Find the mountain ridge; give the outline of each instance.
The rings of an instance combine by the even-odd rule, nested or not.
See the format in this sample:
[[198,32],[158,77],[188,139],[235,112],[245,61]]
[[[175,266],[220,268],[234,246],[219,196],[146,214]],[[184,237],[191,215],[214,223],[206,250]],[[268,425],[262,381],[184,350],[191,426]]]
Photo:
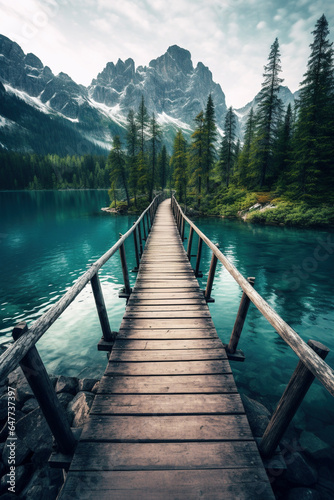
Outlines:
[[[136,113],[143,95],[150,115],[155,114],[158,122],[162,125],[167,146],[171,149],[173,138],[177,129],[181,128],[188,138],[194,127],[194,119],[200,111],[205,109],[208,96],[211,93],[215,107],[216,120],[218,131],[222,133],[225,115],[227,110],[225,96],[220,84],[214,82],[211,70],[200,61],[194,68],[190,51],[172,44],[164,54],[150,61],[148,66],[136,66],[133,59],[129,58],[124,61],[118,59],[116,63],[108,62],[87,87],[76,83],[68,74],[61,72],[56,76],[36,55],[30,53],[25,54],[17,43],[0,34],[0,80],[6,93],[7,100],[15,95],[51,118],[56,119],[66,127],[70,125],[84,142],[90,144],[92,149],[101,148],[106,151],[111,148],[113,134],[117,133],[123,136],[127,113],[132,108]],[[10,136],[9,116],[2,115],[3,119],[0,123],[0,143],[6,148],[6,134]],[[11,126],[18,131],[24,128],[24,135],[29,136],[29,122],[15,121]],[[242,126],[248,111],[236,110]],[[81,148],[76,144],[68,148],[77,151]],[[26,149],[29,150],[29,141],[26,139]]]

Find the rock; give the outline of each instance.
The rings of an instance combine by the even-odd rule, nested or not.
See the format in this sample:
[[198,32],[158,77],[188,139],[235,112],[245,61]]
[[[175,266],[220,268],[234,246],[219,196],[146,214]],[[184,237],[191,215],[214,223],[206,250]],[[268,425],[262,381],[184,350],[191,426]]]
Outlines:
[[35,453],[45,449],[46,447],[52,450],[53,438],[47,423],[39,407],[26,415],[16,423],[16,433],[19,438],[23,440],[27,447]]
[[70,377],[60,376],[57,381],[55,388],[56,393],[66,392],[75,395],[76,393],[78,383],[76,378],[72,377]]
[[58,399],[63,408],[66,409],[69,403],[73,400],[74,396],[75,395],[66,392],[62,392],[57,395],[58,397]]
[[331,452],[330,446],[312,433],[307,431],[302,431],[300,438],[300,443],[303,450],[311,455],[316,458],[319,458],[325,456]]
[[26,485],[29,480],[30,477],[33,470],[33,468],[31,464],[24,464],[26,465],[21,465],[17,466],[15,470],[16,474],[15,480],[16,484],[16,488],[15,489],[17,493],[21,492],[22,490]]
[[321,500],[320,494],[315,490],[307,488],[294,488],[288,492],[287,500]]
[[16,369],[11,372],[8,376],[8,383],[9,387],[16,387],[20,381],[25,380],[25,376],[20,366],[19,365]]
[[8,417],[8,396],[9,395],[5,394],[0,398],[0,421],[2,420],[6,420]]
[[22,380],[18,382],[15,392],[15,396],[16,402],[22,405],[30,398],[34,397],[34,394],[29,384],[24,380]]
[[79,379],[78,382],[78,392],[81,391],[85,391],[92,392],[92,390],[95,385],[98,381],[97,379]]
[[[33,468],[31,464],[27,464],[23,465],[15,467],[15,493],[16,495],[21,492],[26,485],[32,472]],[[5,492],[9,493],[7,488],[12,485],[9,483],[10,477],[7,473],[6,475],[1,478],[1,483],[0,492],[5,493]],[[18,498],[15,495],[14,498]]]
[[[52,469],[45,464],[41,468],[35,471],[23,493],[25,500],[51,500],[55,499],[60,488],[63,483],[63,475],[61,470],[57,469]],[[52,490],[56,490],[52,493]]]
[[26,401],[21,410],[24,413],[28,413],[39,407],[39,405],[38,401],[34,398],[31,398]]
[[73,419],[72,424],[73,427],[81,427],[86,422],[92,403],[93,403],[94,395],[88,392],[84,392],[82,391],[77,394],[69,404],[67,410],[70,420]]
[[[3,462],[7,465],[9,463],[9,459],[11,455],[11,448],[15,453],[15,465],[17,466],[22,464],[25,460],[31,453],[31,451],[26,445],[23,439],[17,437],[16,441],[11,440],[10,437],[6,440],[5,444],[2,457]],[[9,445],[14,444],[14,447]]]
[[95,394],[97,393],[99,387],[100,381],[97,381],[93,387],[92,386],[91,392]]
[[261,437],[263,434],[269,422],[270,414],[269,410],[265,406],[258,402],[250,398],[245,395],[241,395],[242,399],[250,426],[253,434],[256,437]]
[[[0,431],[0,442],[4,442],[7,439],[8,435],[8,425],[7,420]],[[16,422],[22,418],[25,414],[19,410],[16,410],[15,414],[15,418]]]
[[304,486],[310,486],[316,483],[318,476],[317,471],[310,466],[302,455],[298,452],[295,452],[289,455],[285,456],[288,467],[284,474],[284,478],[290,482],[296,484]]

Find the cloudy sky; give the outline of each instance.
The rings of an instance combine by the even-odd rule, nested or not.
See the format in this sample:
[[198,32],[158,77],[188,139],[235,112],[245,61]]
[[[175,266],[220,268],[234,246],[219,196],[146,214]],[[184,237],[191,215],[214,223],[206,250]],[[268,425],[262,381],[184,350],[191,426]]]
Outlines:
[[292,91],[297,90],[305,70],[315,22],[324,12],[331,28],[331,40],[334,40],[334,0],[111,0],[0,0],[0,32],[18,43],[26,53],[33,52],[56,74],[62,71],[69,74],[76,82],[86,85],[103,69],[107,62],[132,57],[137,65],[148,65],[151,60],[163,54],[170,45],[176,44],[191,51],[194,66],[201,60],[212,71],[214,81],[220,84],[225,93],[228,106],[238,108],[250,101],[261,88],[263,67],[266,63],[271,45],[277,36],[279,40],[284,82]]

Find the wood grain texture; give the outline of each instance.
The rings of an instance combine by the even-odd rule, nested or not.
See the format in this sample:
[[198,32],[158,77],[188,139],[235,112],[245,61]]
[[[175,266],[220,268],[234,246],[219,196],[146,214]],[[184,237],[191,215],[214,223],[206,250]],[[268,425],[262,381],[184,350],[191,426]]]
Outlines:
[[139,471],[135,472],[121,471],[85,472],[70,472],[67,481],[67,488],[61,492],[59,500],[70,500],[77,498],[88,500],[97,497],[101,500],[137,500],[141,499],[150,500],[196,500],[200,499],[211,500],[274,500],[274,496],[268,481],[260,467],[255,467],[239,470],[217,469],[209,470],[181,471]]

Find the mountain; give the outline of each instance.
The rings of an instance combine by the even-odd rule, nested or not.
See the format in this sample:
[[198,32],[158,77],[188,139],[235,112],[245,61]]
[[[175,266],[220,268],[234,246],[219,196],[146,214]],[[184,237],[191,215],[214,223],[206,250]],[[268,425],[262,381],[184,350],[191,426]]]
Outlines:
[[[241,134],[243,133],[246,122],[247,122],[248,116],[252,108],[254,112],[256,112],[260,96],[260,91],[254,98],[254,99],[243,107],[235,110],[234,111],[238,118]],[[291,92],[288,87],[284,86],[280,86],[279,93],[279,97],[282,101],[285,110],[289,104],[293,105],[298,96],[298,91],[294,93]]]
[[[200,62],[194,69],[190,52],[175,45],[170,47],[165,54],[151,61],[148,66],[135,68],[135,63],[131,58],[123,62],[120,58],[116,64],[109,62],[87,88],[74,82],[66,73],[55,75],[35,54],[25,54],[18,44],[0,34],[0,83],[2,83],[0,95],[0,143],[4,148],[42,153],[49,152],[58,152],[62,154],[82,154],[86,152],[108,151],[111,147],[112,137],[116,134],[124,135],[124,128],[128,111],[132,108],[137,111],[143,94],[150,116],[153,112],[164,130],[164,135],[170,148],[176,129],[181,128],[188,137],[192,133],[195,116],[205,107],[210,91],[214,100],[218,126],[222,128],[226,109],[225,96],[220,86],[212,81],[212,72]],[[48,130],[48,136],[52,136],[55,142],[51,148],[51,138],[39,137],[38,127],[41,132]]]
[[[135,67],[135,62],[130,58],[124,61],[119,59],[116,64],[109,62],[88,87],[76,83],[65,73],[54,74],[37,56],[31,53],[25,54],[18,44],[4,36],[0,35],[0,148],[21,151],[31,151],[42,154],[55,153],[62,155],[93,153],[106,153],[110,150],[113,136],[117,134],[124,138],[127,113],[131,108],[137,111],[143,95],[149,114],[155,113],[157,120],[162,126],[166,145],[171,152],[175,131],[181,127],[186,137],[190,136],[194,127],[194,119],[199,112],[205,109],[209,92],[214,102],[218,130],[222,135],[226,110],[225,96],[219,84],[213,82],[211,70],[200,62],[194,68],[189,51],[174,45],[168,48],[165,54],[151,61],[148,66]],[[242,138],[242,129],[251,107],[256,105],[258,95],[253,101],[235,112],[239,118],[238,135]],[[294,98],[287,87],[282,87],[282,94],[287,102]]]

